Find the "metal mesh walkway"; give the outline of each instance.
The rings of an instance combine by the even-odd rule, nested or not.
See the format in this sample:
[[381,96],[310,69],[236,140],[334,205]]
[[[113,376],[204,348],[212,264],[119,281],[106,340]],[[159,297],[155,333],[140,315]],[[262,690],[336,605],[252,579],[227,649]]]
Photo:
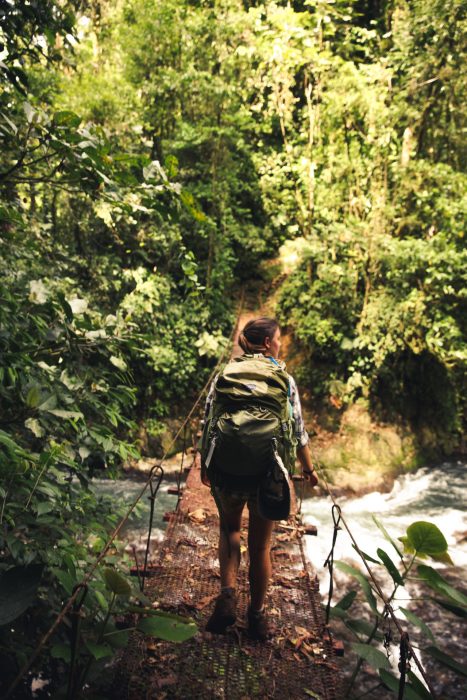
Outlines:
[[245,620],[248,601],[246,547],[242,547],[243,554],[238,583],[238,622],[224,635],[210,635],[204,628],[219,590],[219,578],[217,554],[218,520],[214,503],[207,489],[201,485],[198,471],[191,469],[186,488],[177,510],[168,526],[163,544],[154,558],[145,587],[146,596],[157,602],[161,609],[193,617],[197,621],[200,631],[193,639],[178,645],[134,635],[116,670],[112,698],[162,698],[247,700],[255,698],[317,698],[323,700],[339,698],[339,677],[330,641],[323,638],[324,621],[320,604],[317,579],[311,572],[304,556],[300,532],[292,515],[287,527],[276,526],[272,547],[273,575],[267,599],[267,609],[275,628],[274,636],[266,643],[251,641],[247,635]]

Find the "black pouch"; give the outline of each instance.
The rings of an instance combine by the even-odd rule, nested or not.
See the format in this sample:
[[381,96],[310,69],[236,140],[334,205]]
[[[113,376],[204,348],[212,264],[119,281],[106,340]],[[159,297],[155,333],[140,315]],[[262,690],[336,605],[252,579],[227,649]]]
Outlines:
[[257,495],[258,511],[263,518],[270,520],[285,520],[289,517],[291,504],[291,498],[288,474],[281,459],[276,450],[273,450],[273,454],[270,466],[258,485]]

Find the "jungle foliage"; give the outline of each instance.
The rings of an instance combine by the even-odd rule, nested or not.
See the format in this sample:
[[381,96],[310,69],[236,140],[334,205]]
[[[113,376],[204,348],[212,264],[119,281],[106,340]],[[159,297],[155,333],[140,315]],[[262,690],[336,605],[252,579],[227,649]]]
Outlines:
[[[241,283],[257,278],[262,261],[275,257],[282,244],[297,246],[299,262],[280,287],[279,314],[294,336],[302,358],[301,378],[315,398],[340,404],[363,399],[380,418],[411,421],[416,428],[434,427],[438,444],[447,451],[457,444],[464,420],[465,331],[465,155],[462,135],[465,8],[461,0],[369,3],[319,0],[284,2],[108,0],[0,0],[0,522],[1,578],[6,589],[22,578],[32,581],[18,607],[18,618],[0,626],[1,655],[9,670],[2,683],[11,680],[76,583],[80,581],[119,516],[118,507],[95,495],[88,480],[103,467],[113,474],[138,451],[138,430],[157,440],[164,423],[202,385],[229,332]],[[104,573],[123,559],[113,549],[85,599],[87,647],[78,676],[83,679],[89,658],[105,659],[101,645],[117,595]],[[56,653],[45,661],[44,670],[60,680],[67,632],[62,630],[52,639]]]

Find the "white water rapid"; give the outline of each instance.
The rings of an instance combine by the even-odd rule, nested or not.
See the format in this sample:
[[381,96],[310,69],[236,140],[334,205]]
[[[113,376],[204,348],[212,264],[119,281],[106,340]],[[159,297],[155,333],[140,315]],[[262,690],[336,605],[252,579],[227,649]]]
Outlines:
[[[448,543],[448,550],[456,567],[467,567],[467,514],[465,506],[465,495],[467,483],[467,464],[459,462],[420,469],[413,473],[400,476],[395,482],[392,491],[388,493],[373,492],[359,497],[337,499],[347,523],[362,550],[376,558],[376,548],[381,547],[397,561],[397,555],[373,521],[373,514],[382,523],[393,539],[406,534],[407,527],[413,522],[422,520],[436,524],[444,535]],[[322,590],[325,580],[321,573],[323,564],[329,552],[332,543],[333,525],[330,498],[311,498],[303,500],[302,510],[304,521],[318,526],[318,537],[306,537],[306,550],[310,560],[318,571]],[[360,564],[360,559],[353,548],[347,532],[343,529],[338,535],[334,559],[343,559]],[[429,564],[443,568],[440,564]]]

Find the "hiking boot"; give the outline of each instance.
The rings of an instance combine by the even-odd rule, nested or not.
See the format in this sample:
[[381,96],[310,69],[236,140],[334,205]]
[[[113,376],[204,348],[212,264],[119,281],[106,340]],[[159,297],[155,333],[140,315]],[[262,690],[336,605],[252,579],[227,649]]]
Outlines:
[[218,634],[225,632],[226,628],[234,623],[236,619],[236,595],[234,590],[227,590],[221,592],[216,601],[213,613],[209,619],[206,626],[207,631]]
[[254,611],[249,608],[248,611],[248,630],[250,638],[260,641],[266,641],[271,634],[272,630],[271,629],[264,611]]

